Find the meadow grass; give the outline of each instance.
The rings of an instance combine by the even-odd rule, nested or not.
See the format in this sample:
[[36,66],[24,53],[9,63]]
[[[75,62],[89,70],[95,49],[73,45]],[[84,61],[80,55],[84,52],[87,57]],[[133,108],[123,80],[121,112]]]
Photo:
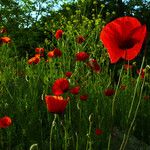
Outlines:
[[[0,91],[1,95],[0,110],[1,117],[6,115],[12,117],[12,125],[9,127],[4,129],[0,129],[0,149],[5,150],[24,150],[28,149],[51,150],[65,150],[74,149],[78,150],[82,149],[89,150],[116,150],[116,141],[119,133],[123,133],[121,140],[117,142],[117,149],[122,150],[125,148],[131,135],[136,135],[140,140],[148,143],[150,137],[147,136],[149,131],[148,126],[149,125],[148,121],[150,114],[150,100],[145,100],[143,96],[150,96],[148,92],[149,88],[149,76],[148,72],[145,72],[145,76],[143,80],[140,75],[136,74],[136,71],[130,69],[126,70],[123,68],[124,64],[130,62],[125,62],[117,65],[119,66],[116,72],[115,67],[110,67],[108,55],[99,38],[100,31],[104,24],[103,20],[98,20],[100,24],[96,24],[92,30],[89,22],[82,25],[68,23],[63,27],[64,33],[63,37],[59,40],[49,41],[44,43],[46,54],[50,49],[48,48],[54,47],[53,42],[57,43],[57,47],[62,51],[62,57],[50,58],[46,61],[47,58],[42,57],[39,63],[30,65],[27,63],[30,56],[27,55],[26,58],[22,58],[18,57],[17,51],[22,51],[16,49],[14,43],[4,44],[0,47],[0,69]],[[67,71],[72,71],[72,76],[68,79],[71,87],[80,86],[80,92],[76,95],[69,93],[65,93],[64,96],[69,96],[70,100],[63,114],[56,114],[48,112],[45,101],[45,95],[52,95],[52,86],[55,80],[59,78],[64,78]],[[101,71],[97,73],[88,67],[85,62],[75,61],[75,53],[85,51],[90,55],[90,58],[96,59],[101,68]],[[79,45],[76,41],[77,34],[85,36],[85,42]],[[106,96],[103,91],[109,88],[116,90],[113,96]],[[145,57],[143,59],[141,66],[133,66],[138,69],[146,68]],[[84,94],[88,94],[88,99],[85,101],[81,101],[80,96]],[[102,134],[99,135],[95,133],[96,129],[102,130]],[[115,80],[115,74],[117,73],[118,77],[117,83]],[[125,89],[120,88],[124,85]]]

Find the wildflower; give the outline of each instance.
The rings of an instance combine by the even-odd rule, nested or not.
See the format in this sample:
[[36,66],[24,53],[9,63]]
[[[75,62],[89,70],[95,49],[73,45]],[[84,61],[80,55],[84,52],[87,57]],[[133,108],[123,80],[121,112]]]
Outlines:
[[1,37],[0,40],[2,43],[8,43],[12,40],[8,37]]
[[44,48],[35,48],[35,52],[38,53],[44,53]]
[[146,36],[146,25],[141,25],[141,24],[136,18],[125,16],[127,17],[122,17],[118,18],[111,22],[106,25],[102,30],[100,34],[100,38],[104,45],[107,49],[110,59],[111,63],[115,63],[121,58],[122,58],[126,60],[131,60],[135,58],[139,53]]
[[62,52],[58,49],[56,47],[53,51],[49,51],[47,55],[49,55],[47,56],[51,58],[56,57],[61,57],[62,56]]
[[150,100],[150,96],[146,96],[148,95],[144,96],[144,100]]
[[89,55],[85,52],[78,52],[76,55],[76,60],[79,61],[84,61],[88,59],[89,57]]
[[58,39],[62,38],[62,35],[64,31],[60,29],[58,30],[57,30],[55,34],[55,37],[58,41]]
[[124,64],[123,67],[125,71],[126,69],[126,71],[133,68],[133,66],[128,64]]
[[96,59],[90,59],[87,63],[88,66],[94,71],[98,73],[102,70],[101,69],[99,65],[100,64],[98,64]]
[[110,96],[114,95],[115,91],[114,89],[110,88],[104,90],[104,95],[106,96]]
[[65,92],[69,89],[69,81],[65,78],[61,78],[57,79],[53,84],[52,89],[53,94],[58,96],[59,95],[63,94]]
[[121,90],[125,90],[126,89],[126,85],[121,85],[120,88]]
[[77,86],[75,87],[71,89],[70,88],[70,93],[74,94],[75,95],[79,93],[80,87],[81,86]]
[[36,55],[36,56],[33,57],[28,60],[28,64],[38,64],[40,61],[40,57]]
[[83,36],[81,35],[76,38],[76,42],[79,44],[82,44],[85,40]]
[[82,95],[80,96],[80,100],[85,101],[88,99],[88,95],[86,93],[85,95]]
[[1,118],[0,119],[0,128],[5,128],[11,125],[12,121],[10,117],[6,116]]
[[72,74],[72,72],[66,72],[65,75],[66,77],[70,78]]
[[43,57],[44,55],[44,48],[35,48],[35,52],[38,54],[41,54],[39,55]]
[[7,32],[6,27],[5,29],[4,27],[0,29],[0,33],[3,34]]
[[52,113],[63,113],[64,112],[69,100],[69,96],[67,99],[65,99],[61,96],[56,96],[46,95],[45,98],[48,111]]
[[103,131],[102,130],[97,128],[95,131],[96,136],[97,135],[99,135],[103,134]]
[[137,72],[138,75],[139,73],[142,80],[145,76],[145,70],[143,68],[141,71],[141,75],[140,73],[140,69],[138,69]]

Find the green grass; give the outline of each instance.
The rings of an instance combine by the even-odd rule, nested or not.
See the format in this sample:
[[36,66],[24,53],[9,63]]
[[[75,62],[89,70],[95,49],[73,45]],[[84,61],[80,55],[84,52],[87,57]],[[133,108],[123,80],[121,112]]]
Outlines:
[[[62,51],[63,55],[59,58],[53,58],[47,63],[43,57],[38,64],[29,65],[27,62],[29,58],[22,58],[18,57],[16,48],[13,43],[7,44],[3,44],[0,48],[0,93],[1,97],[0,104],[0,118],[6,115],[12,117],[12,125],[4,129],[0,129],[0,149],[5,150],[25,150],[29,149],[52,150],[65,150],[74,149],[78,150],[82,149],[89,150],[109,149],[112,150],[116,148],[121,150],[125,148],[127,142],[130,135],[134,136],[143,142],[149,144],[150,138],[149,122],[150,118],[150,100],[144,100],[144,96],[148,95],[149,87],[149,75],[148,72],[143,80],[137,75],[132,75],[137,73],[121,69],[122,64],[119,64],[118,74],[120,77],[119,83],[116,83],[113,75],[115,72],[109,67],[109,59],[107,53],[99,39],[100,28],[97,24],[93,30],[87,28],[86,33],[84,28],[80,28],[80,24],[73,32],[71,25],[66,24],[65,32],[62,39],[56,41],[55,39],[50,43],[43,43],[46,53],[51,49],[48,48],[53,46],[53,42],[57,42],[57,47]],[[73,74],[69,80],[71,87],[78,85],[82,88],[77,96],[66,92],[65,96],[70,96],[70,100],[63,115],[48,113],[46,106],[44,96],[52,94],[51,88],[54,81],[59,78],[65,77],[65,72],[71,71]],[[80,51],[85,51],[89,54],[91,58],[96,58],[102,70],[100,73],[95,73],[86,66],[84,62],[79,62],[75,61],[75,54]],[[113,87],[116,91],[115,95],[108,97],[104,95],[104,90],[109,87]],[[78,34],[85,36],[86,41],[81,45],[76,43],[75,39]],[[89,96],[87,101],[80,101],[79,96],[86,93]],[[98,135],[94,134],[97,128],[102,130],[104,134]],[[126,85],[126,89],[121,91],[120,87],[122,85]],[[147,64],[141,64],[144,69]],[[100,27],[102,28],[103,24],[101,21]],[[117,144],[115,139],[119,137]],[[115,129],[120,133],[118,135]]]

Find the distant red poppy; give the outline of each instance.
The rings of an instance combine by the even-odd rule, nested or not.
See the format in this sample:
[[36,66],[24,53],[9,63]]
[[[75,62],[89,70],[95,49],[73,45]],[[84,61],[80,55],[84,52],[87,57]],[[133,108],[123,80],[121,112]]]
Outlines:
[[110,88],[104,90],[104,95],[106,96],[110,96],[114,95],[115,91],[114,89]]
[[89,55],[85,52],[79,52],[77,53],[76,54],[76,60],[79,61],[84,61],[88,59],[89,57]]
[[55,34],[55,37],[58,41],[58,39],[62,38],[62,35],[64,31],[60,29],[58,29]]
[[139,73],[142,80],[145,76],[145,72],[143,68],[141,71],[141,75],[140,73],[140,69],[138,69],[137,72],[138,75]]
[[61,78],[57,79],[53,84],[52,89],[53,94],[58,96],[59,95],[63,94],[65,92],[69,89],[69,81],[65,78]]
[[121,58],[125,59],[126,60],[131,60],[135,58],[139,53],[141,49],[143,43],[146,36],[146,26],[141,24],[136,18],[125,16],[127,17],[122,17],[118,18],[111,22],[106,25],[102,30],[100,34],[100,38],[104,45],[107,49],[110,59],[111,63],[115,63]]
[[52,113],[63,113],[64,112],[69,100],[69,96],[67,99],[65,99],[61,96],[54,96],[48,95],[46,96],[45,97],[46,103],[48,111]]
[[11,125],[12,121],[10,117],[6,116],[1,118],[0,119],[0,128],[5,128]]
[[100,66],[98,65],[100,64],[98,64],[96,59],[90,59],[87,63],[87,64],[94,72],[99,73],[101,70]]
[[127,72],[128,69],[132,69],[133,67],[133,65],[125,64],[124,63],[123,67]]
[[33,57],[28,60],[28,64],[38,64],[40,61],[40,57],[38,57],[37,55]]
[[70,78],[72,74],[72,72],[66,72],[65,75],[66,77]]
[[78,44],[82,44],[85,40],[85,38],[81,35],[77,37],[76,40],[76,41]]
[[74,95],[78,94],[80,90],[80,86],[76,86],[76,87],[70,89],[70,93],[74,94]]
[[104,133],[103,132],[101,129],[96,129],[95,132],[96,135],[100,135]]
[[62,52],[57,48],[56,47],[53,51],[49,51],[47,55],[49,55],[47,56],[51,58],[56,57],[61,57],[62,56]]
[[146,95],[145,97],[144,95],[144,100],[150,100],[150,96]]
[[126,85],[120,85],[120,89],[123,90],[125,90],[127,88]]
[[88,95],[86,94],[80,96],[80,100],[85,101],[88,99]]
[[35,48],[35,52],[38,53],[44,53],[44,48],[38,47],[40,48]]
[[8,43],[12,40],[8,37],[1,37],[0,40],[2,43]]
[[5,29],[4,27],[0,29],[0,33],[3,34],[7,32],[6,27]]

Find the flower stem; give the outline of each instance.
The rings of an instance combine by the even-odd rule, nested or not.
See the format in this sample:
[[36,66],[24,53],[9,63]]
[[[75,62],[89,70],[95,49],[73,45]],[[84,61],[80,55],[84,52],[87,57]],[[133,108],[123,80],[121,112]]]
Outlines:
[[144,88],[145,78],[144,78],[141,89],[140,94],[139,100],[137,106],[132,120],[129,128],[127,132],[127,135],[124,135],[123,140],[122,142],[119,150],[124,150],[128,141],[130,133],[136,118],[139,108],[141,101],[143,89]]
[[57,114],[54,114],[54,118],[51,125],[50,134],[50,150],[52,150],[52,140],[53,128],[54,127],[56,122]]

